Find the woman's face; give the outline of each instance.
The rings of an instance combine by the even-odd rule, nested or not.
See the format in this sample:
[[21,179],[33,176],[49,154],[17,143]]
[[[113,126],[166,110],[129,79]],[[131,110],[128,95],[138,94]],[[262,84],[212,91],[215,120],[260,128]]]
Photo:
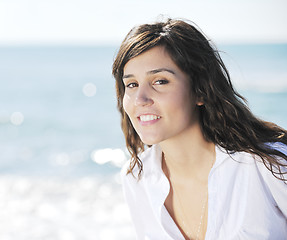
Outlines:
[[162,142],[166,140],[178,137],[182,134],[194,124],[198,122],[198,116],[195,110],[196,103],[190,94],[189,78],[184,72],[180,70],[170,57],[163,46],[157,46],[133,58],[126,63],[124,70],[123,82],[125,86],[125,91],[123,99],[123,105],[124,109],[131,121],[133,126],[141,139],[143,143],[150,145]]

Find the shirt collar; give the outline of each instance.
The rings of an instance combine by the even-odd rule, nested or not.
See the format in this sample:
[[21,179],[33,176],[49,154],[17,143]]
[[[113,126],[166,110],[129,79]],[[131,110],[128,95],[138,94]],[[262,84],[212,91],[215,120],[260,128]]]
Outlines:
[[216,157],[215,164],[214,162],[213,169],[214,169],[220,166],[226,159],[230,157],[230,154],[223,148],[217,145],[215,147]]
[[[164,206],[164,202],[170,190],[169,182],[162,170],[162,151],[159,145],[154,145],[148,149],[141,155],[141,159],[144,165],[143,180],[144,185],[148,194],[149,199],[151,203],[151,206],[156,216],[160,217],[161,211]],[[226,150],[218,146],[215,147],[216,153],[216,159],[211,171],[212,172],[222,164],[226,159],[230,157]]]
[[162,167],[162,151],[159,145],[157,144],[155,144],[144,152],[142,156],[140,157],[143,163],[144,167],[144,178],[148,178],[150,177],[154,178],[154,177],[158,178],[163,174]]
[[147,193],[150,203],[152,209],[155,215],[160,220],[161,213],[164,206],[164,202],[170,190],[170,186],[168,180],[162,170],[162,151],[159,145],[155,144],[144,152],[140,157],[142,161],[144,166],[142,179],[139,181],[142,181]]

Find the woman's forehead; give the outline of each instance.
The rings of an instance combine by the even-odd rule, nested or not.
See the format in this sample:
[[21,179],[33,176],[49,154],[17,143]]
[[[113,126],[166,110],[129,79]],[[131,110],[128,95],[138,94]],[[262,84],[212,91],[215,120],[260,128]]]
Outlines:
[[168,69],[176,71],[178,70],[178,68],[176,64],[172,59],[169,54],[164,47],[160,46],[156,46],[148,50],[129,60],[125,65],[123,71],[124,69],[124,74],[131,74],[135,71],[149,72],[155,69]]

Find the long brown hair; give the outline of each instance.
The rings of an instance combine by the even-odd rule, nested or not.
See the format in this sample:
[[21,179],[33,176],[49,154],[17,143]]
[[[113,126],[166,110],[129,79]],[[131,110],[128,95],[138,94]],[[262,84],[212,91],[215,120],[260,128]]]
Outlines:
[[281,167],[287,167],[287,158],[286,154],[272,147],[272,143],[279,142],[287,145],[286,130],[273,123],[264,121],[254,116],[248,108],[246,100],[233,88],[229,74],[218,52],[211,42],[192,24],[185,21],[169,19],[165,22],[159,22],[152,24],[144,24],[133,28],[124,39],[121,45],[113,64],[113,74],[116,81],[116,88],[118,108],[121,114],[122,120],[121,125],[125,136],[127,148],[131,155],[130,166],[127,173],[131,173],[137,164],[139,171],[138,176],[140,177],[144,166],[138,156],[146,147],[137,134],[123,108],[123,98],[125,90],[122,79],[124,66],[131,59],[151,48],[157,46],[163,46],[179,68],[190,76],[191,93],[205,104],[199,107],[201,129],[206,140],[214,143],[226,149],[229,153],[241,151],[257,155],[262,160],[264,164],[272,173],[277,178],[284,180],[284,172]]

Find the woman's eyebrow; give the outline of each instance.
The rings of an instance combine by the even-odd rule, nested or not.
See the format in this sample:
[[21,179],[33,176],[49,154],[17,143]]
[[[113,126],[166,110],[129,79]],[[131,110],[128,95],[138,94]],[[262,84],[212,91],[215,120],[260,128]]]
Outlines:
[[175,74],[175,72],[167,68],[158,68],[160,69],[155,69],[147,72],[147,74],[151,75],[149,74],[155,74],[161,72],[168,72],[174,74]]
[[[147,72],[147,75],[150,75],[155,74],[161,72],[168,72],[175,75],[175,72],[173,70],[166,68],[161,68],[157,69],[151,70]],[[123,79],[126,78],[131,78],[135,76],[132,74],[126,74],[128,75],[124,75],[123,78]]]
[[135,76],[132,74],[126,74],[128,75],[123,75],[123,79],[126,78],[131,78]]

